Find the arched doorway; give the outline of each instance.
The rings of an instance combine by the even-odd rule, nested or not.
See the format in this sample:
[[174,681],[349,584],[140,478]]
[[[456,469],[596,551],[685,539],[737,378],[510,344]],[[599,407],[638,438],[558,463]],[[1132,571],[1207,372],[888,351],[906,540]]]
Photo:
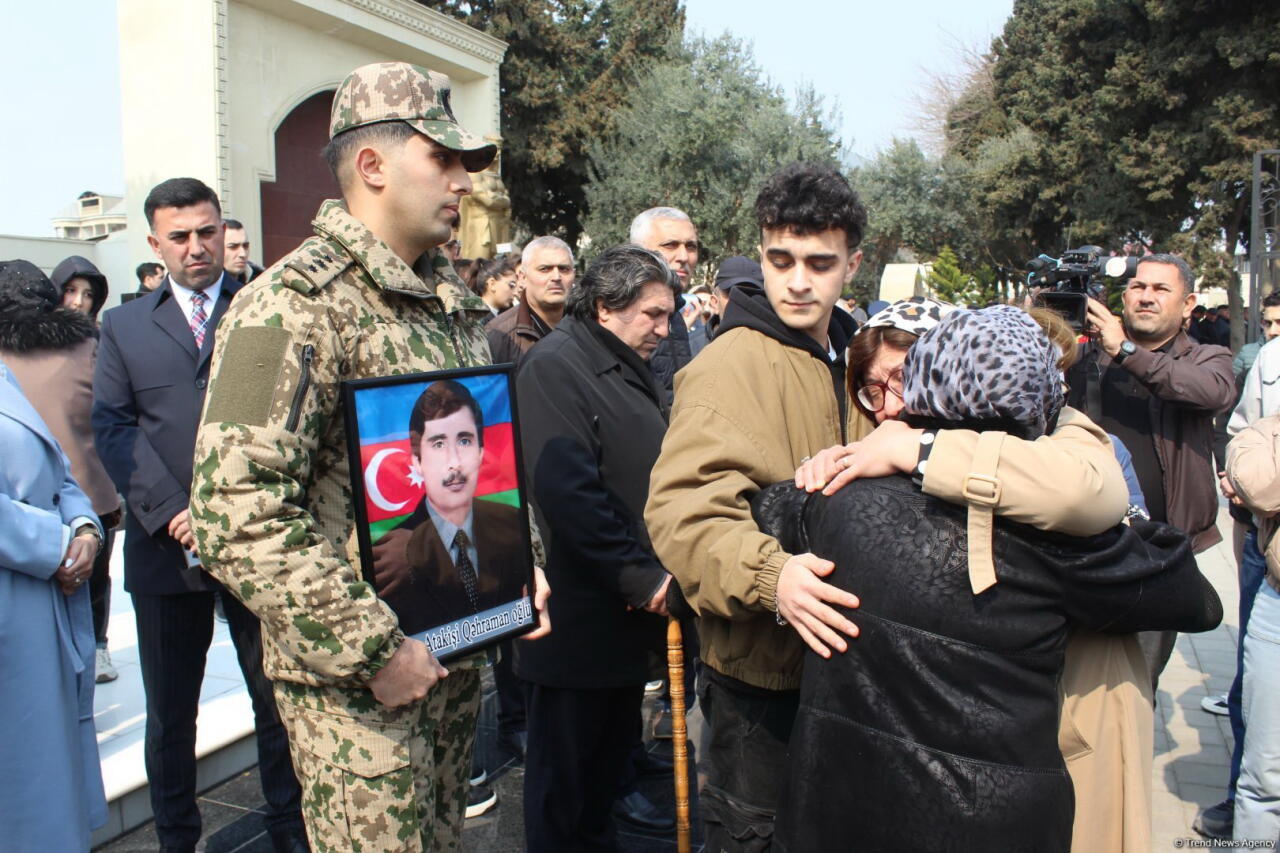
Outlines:
[[276,181],[260,181],[260,194],[263,236],[263,264],[270,266],[313,234],[310,224],[323,200],[339,197],[339,189],[320,153],[328,140],[328,130],[333,91],[324,91],[311,96],[293,109],[276,130],[274,136]]

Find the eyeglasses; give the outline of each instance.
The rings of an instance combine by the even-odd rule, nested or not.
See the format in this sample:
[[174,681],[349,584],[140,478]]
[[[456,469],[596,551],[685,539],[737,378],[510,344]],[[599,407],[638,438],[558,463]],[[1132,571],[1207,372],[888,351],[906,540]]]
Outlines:
[[902,378],[900,374],[895,374],[887,382],[873,381],[865,382],[858,391],[856,396],[859,402],[870,412],[877,412],[883,409],[888,394],[890,393],[903,400],[903,389]]

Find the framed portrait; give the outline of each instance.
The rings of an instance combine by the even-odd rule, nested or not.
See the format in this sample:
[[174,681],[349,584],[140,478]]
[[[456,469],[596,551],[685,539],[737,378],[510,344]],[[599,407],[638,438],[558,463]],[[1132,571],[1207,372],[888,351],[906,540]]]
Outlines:
[[512,367],[506,364],[342,382],[359,552],[364,577],[396,613],[405,634],[427,643],[436,657],[444,662],[533,629],[538,621],[531,601],[534,588],[528,512],[521,462]]

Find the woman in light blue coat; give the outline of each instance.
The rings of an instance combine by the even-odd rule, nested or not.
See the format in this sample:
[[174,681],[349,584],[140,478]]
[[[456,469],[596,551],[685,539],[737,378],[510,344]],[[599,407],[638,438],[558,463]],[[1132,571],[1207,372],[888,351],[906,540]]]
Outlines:
[[[71,476],[66,457],[5,366],[0,361],[0,849],[16,851],[88,851],[91,829],[105,822],[106,809],[93,721],[94,658],[95,645],[87,579],[102,535],[90,503]],[[42,275],[25,261],[0,264],[0,277]]]

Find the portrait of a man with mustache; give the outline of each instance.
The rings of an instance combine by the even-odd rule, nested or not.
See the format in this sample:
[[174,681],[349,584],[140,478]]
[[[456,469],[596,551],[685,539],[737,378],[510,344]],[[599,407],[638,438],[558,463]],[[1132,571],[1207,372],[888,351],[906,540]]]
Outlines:
[[425,495],[416,510],[375,546],[375,570],[379,595],[390,604],[399,616],[402,630],[409,635],[518,599],[524,584],[519,510],[506,504],[474,499],[484,451],[483,410],[463,383],[443,379],[427,386],[411,410],[409,430],[413,458],[412,471],[423,480]]

